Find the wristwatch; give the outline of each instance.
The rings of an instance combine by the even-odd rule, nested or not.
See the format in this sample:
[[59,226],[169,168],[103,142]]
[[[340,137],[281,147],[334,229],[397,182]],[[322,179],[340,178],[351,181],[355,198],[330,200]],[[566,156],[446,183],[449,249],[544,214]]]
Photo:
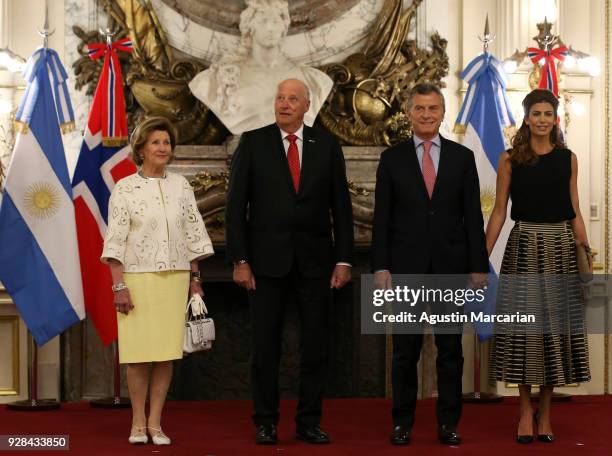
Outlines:
[[238,266],[244,264],[246,264],[248,261],[246,259],[242,259],[234,262],[233,263],[234,266]]
[[197,271],[191,271],[191,281],[200,283],[201,281],[201,274],[199,270]]

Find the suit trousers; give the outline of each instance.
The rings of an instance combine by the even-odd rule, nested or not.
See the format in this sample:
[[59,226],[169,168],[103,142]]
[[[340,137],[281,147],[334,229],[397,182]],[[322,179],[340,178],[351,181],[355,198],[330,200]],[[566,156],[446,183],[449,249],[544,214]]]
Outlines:
[[252,327],[252,347],[251,370],[252,394],[254,406],[253,420],[256,425],[267,424],[277,424],[279,420],[279,367],[281,352],[282,329],[285,310],[290,295],[294,294],[300,320],[301,338],[301,352],[299,398],[295,420],[298,427],[316,426],[320,423],[322,412],[322,402],[328,367],[328,346],[329,340],[328,327],[330,298],[329,277],[315,278],[306,278],[299,272],[299,268],[294,265],[287,276],[280,278],[256,276],[256,290],[249,292]]
[[[463,363],[461,324],[455,323],[449,323],[434,329],[435,344],[437,349],[436,365],[438,397],[436,403],[436,412],[438,425],[458,425],[462,409],[462,385]],[[413,334],[393,334],[392,378],[393,398],[392,414],[394,425],[413,427],[418,388],[418,381],[417,364],[420,358],[423,340],[423,333]],[[417,306],[417,318],[425,310],[424,306]]]

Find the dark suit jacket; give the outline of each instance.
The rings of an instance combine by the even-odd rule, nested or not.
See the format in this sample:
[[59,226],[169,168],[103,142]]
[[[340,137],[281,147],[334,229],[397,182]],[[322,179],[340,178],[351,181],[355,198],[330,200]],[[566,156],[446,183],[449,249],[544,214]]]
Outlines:
[[294,190],[279,127],[274,124],[244,133],[233,156],[225,211],[227,256],[230,263],[247,258],[255,275],[282,277],[289,272],[295,260],[301,273],[307,277],[320,277],[330,274],[334,264],[340,262],[352,263],[353,237],[352,207],[346,179],[344,159],[340,145],[333,136],[305,125],[299,192]]
[[377,172],[372,249],[372,270],[389,269],[392,273],[421,274],[428,272],[454,274],[489,271],[480,201],[480,192],[477,171],[472,151],[459,144],[441,137],[441,151],[436,181],[431,200],[428,196],[412,137],[382,152]]

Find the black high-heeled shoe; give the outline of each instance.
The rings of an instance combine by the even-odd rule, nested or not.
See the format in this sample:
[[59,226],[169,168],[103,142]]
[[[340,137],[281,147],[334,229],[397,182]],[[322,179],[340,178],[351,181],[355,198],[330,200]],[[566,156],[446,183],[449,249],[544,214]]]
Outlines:
[[516,442],[520,444],[528,444],[533,443],[534,440],[534,436],[532,435],[517,435],[516,438]]
[[517,435],[516,438],[517,443],[522,444],[528,444],[533,443],[534,439],[533,435]]
[[[551,443],[555,441],[555,437],[554,434],[540,434],[538,433],[537,437],[538,441],[545,443]],[[535,411],[537,412],[534,412],[534,419],[536,423],[536,426],[538,426],[539,418],[539,411]]]

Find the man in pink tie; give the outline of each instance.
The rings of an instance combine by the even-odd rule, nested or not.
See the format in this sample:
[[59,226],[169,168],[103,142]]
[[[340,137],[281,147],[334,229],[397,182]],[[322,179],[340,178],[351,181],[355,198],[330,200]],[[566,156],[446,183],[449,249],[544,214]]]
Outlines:
[[339,289],[350,280],[353,249],[353,229],[352,210],[341,147],[334,136],[304,125],[303,119],[310,105],[308,88],[301,80],[289,79],[279,84],[274,106],[276,122],[268,126],[244,133],[232,160],[225,215],[227,258],[234,266],[233,279],[239,285],[247,289],[251,308],[252,337],[251,374],[257,444],[273,444],[277,442],[277,426],[279,419],[279,403],[278,380],[283,316],[289,293],[295,296],[301,321],[301,352],[300,387],[296,418],[297,438],[309,443],[329,443],[329,436],[320,427],[323,392],[327,372],[328,308],[332,288]]
[[[437,86],[430,84],[419,84],[412,89],[406,104],[406,112],[412,123],[414,136],[383,151],[377,172],[372,248],[372,268],[375,273],[375,282],[378,288],[392,288],[391,274],[470,274],[473,286],[484,286],[489,268],[480,202],[480,190],[474,156],[471,150],[440,135],[439,130],[445,111],[444,97]],[[436,407],[438,424],[438,437],[441,443],[455,445],[462,441],[456,429],[461,415],[463,359],[461,341],[461,325],[454,331],[436,331],[438,396]],[[389,441],[397,446],[410,443],[418,388],[417,367],[424,338],[419,330],[411,334],[394,334],[392,371],[393,403],[392,415],[394,427]]]

